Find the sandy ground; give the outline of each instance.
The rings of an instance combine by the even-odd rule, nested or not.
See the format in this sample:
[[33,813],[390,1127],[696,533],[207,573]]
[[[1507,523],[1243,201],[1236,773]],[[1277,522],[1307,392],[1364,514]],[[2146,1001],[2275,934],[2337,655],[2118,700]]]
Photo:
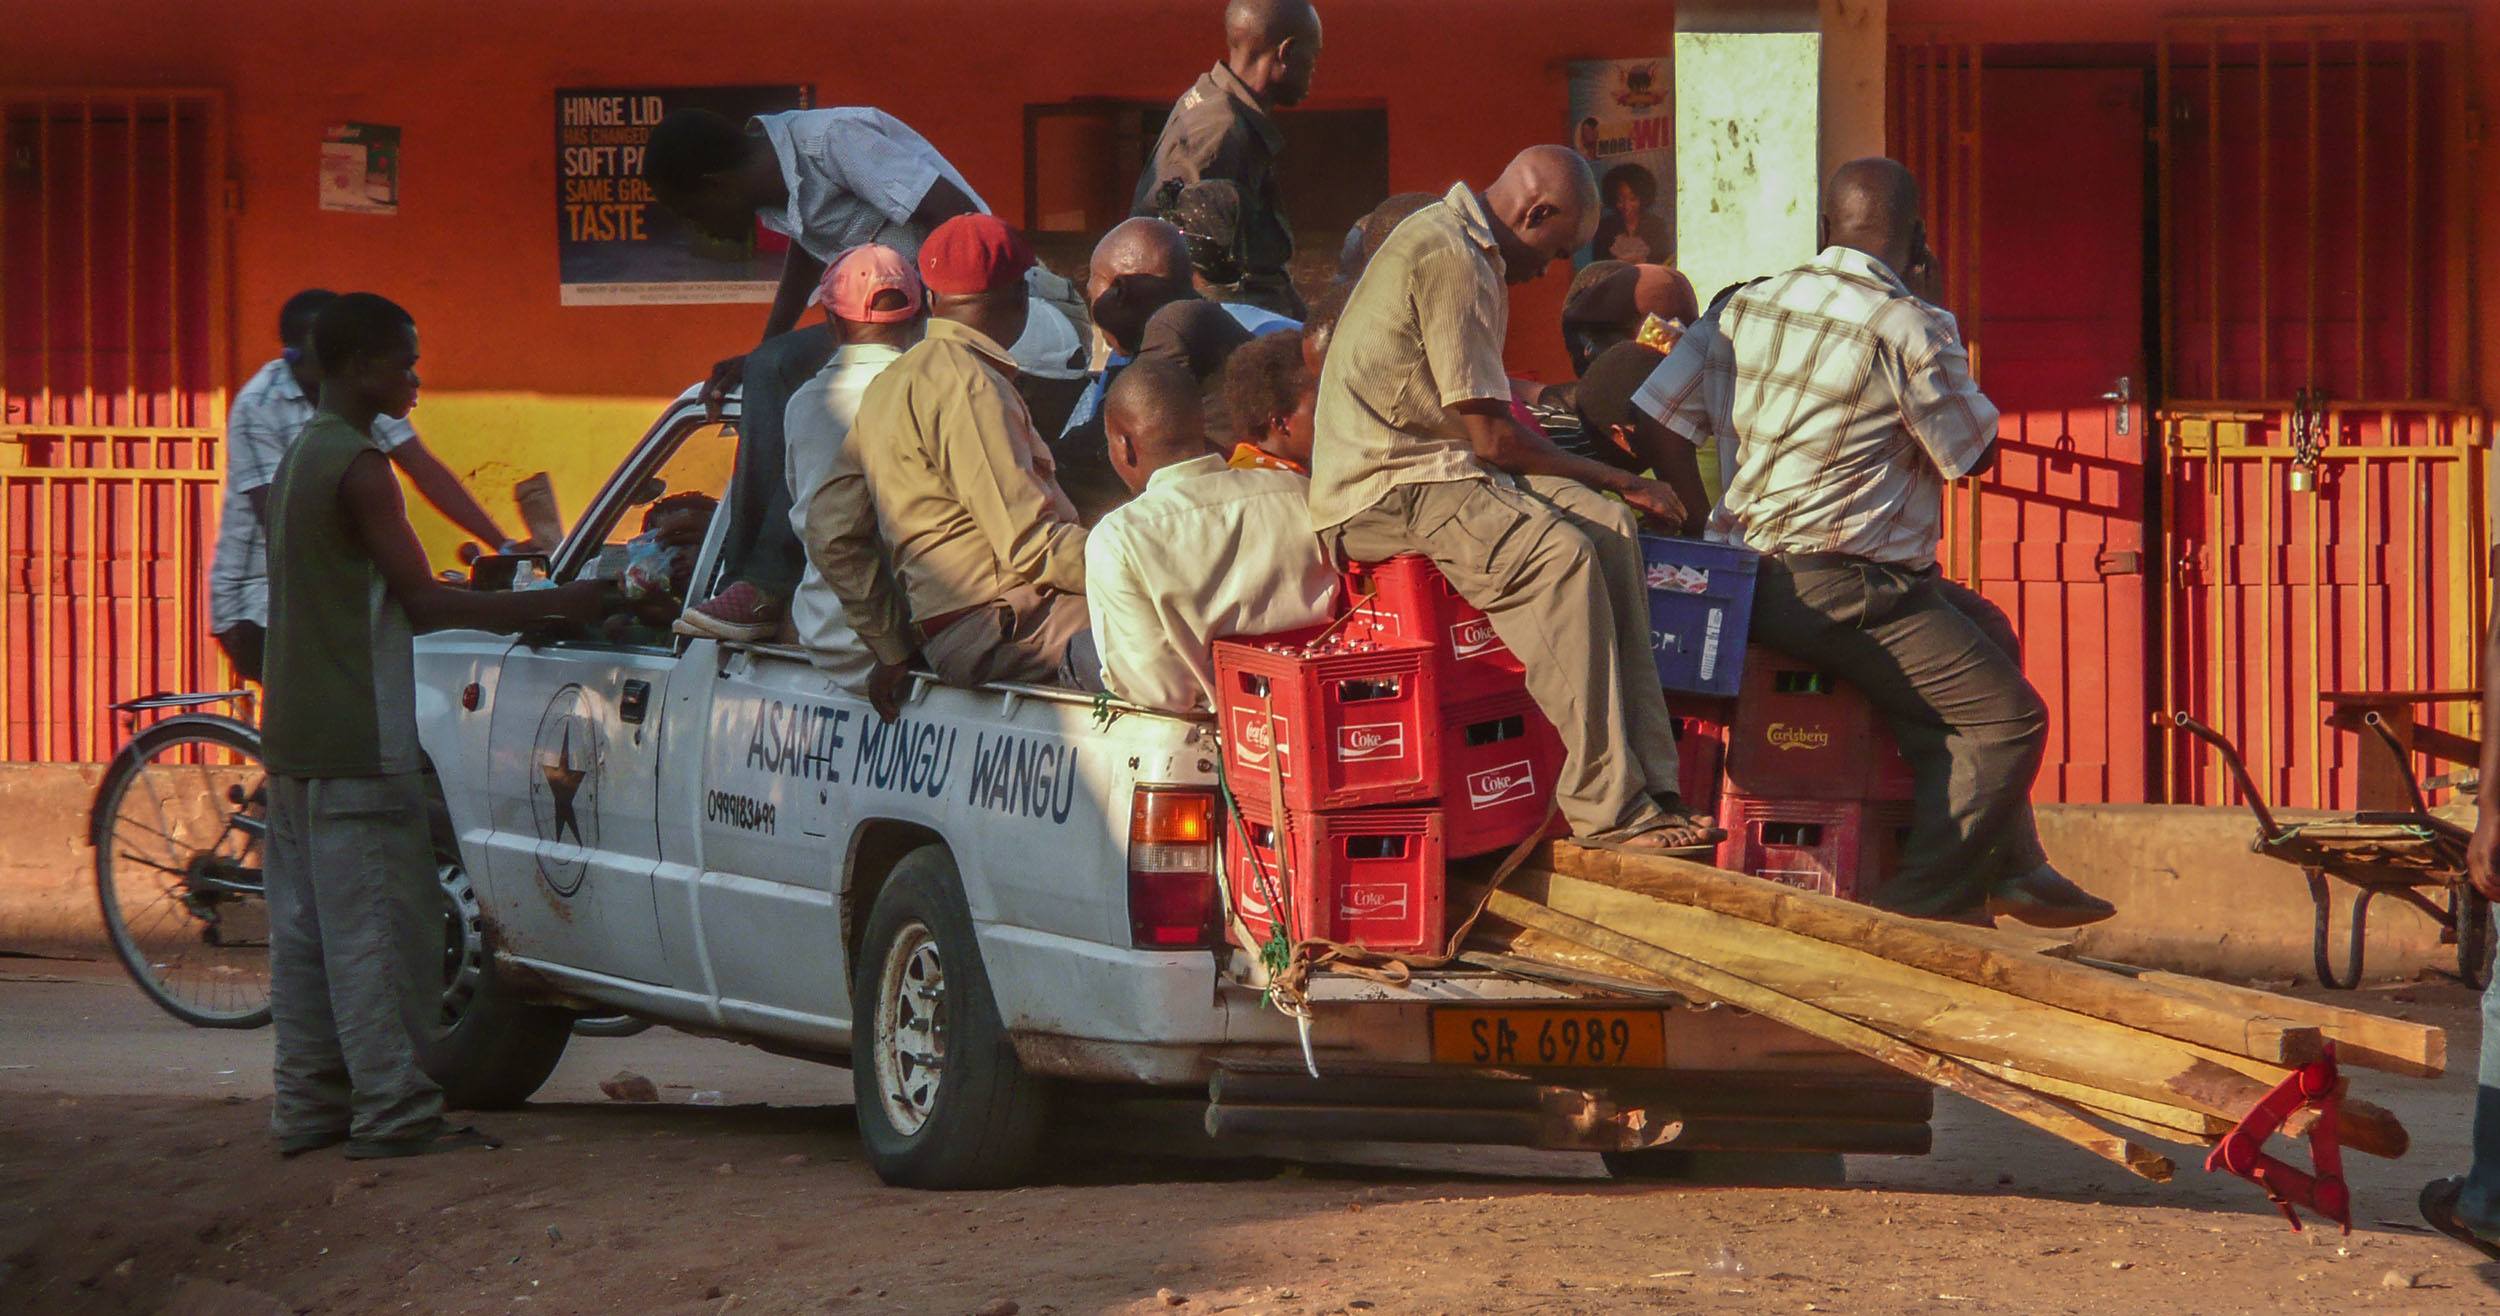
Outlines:
[[[2358,1230],[2292,1233],[2250,1186],[2184,1165],[2175,1184],[2147,1185],[1965,1102],[1941,1102],[1934,1156],[1852,1159],[1847,1187],[1794,1189],[1617,1183],[1590,1157],[1448,1149],[1353,1149],[1331,1163],[1220,1162],[1072,1151],[1046,1183],[1009,1192],[935,1195],[882,1188],[860,1160],[843,1072],[659,1030],[633,1039],[578,1040],[537,1105],[485,1121],[508,1148],[366,1169],[328,1154],[282,1163],[266,1140],[268,1034],[191,1031],[155,1011],[107,965],[0,958],[0,1312],[324,1312],[572,1312],[1293,1313],[1727,1311],[2020,1313],[2500,1310],[2500,1269],[2415,1226],[2412,1190],[2464,1163],[2476,1035],[2472,998],[2453,986],[2364,993],[2364,1000],[2451,1028],[2453,1073],[2436,1085],[2362,1074],[2360,1089],[2402,1113],[2415,1138],[2405,1163],[2354,1158]],[[662,1104],[605,1102],[596,1081],[622,1068],[654,1078]]]

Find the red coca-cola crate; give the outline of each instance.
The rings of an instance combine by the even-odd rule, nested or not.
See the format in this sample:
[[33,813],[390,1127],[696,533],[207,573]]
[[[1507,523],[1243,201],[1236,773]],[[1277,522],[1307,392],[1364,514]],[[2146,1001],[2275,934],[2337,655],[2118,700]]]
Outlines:
[[1340,631],[1313,644],[1308,638],[1218,641],[1213,645],[1228,785],[1242,799],[1270,800],[1271,754],[1286,806],[1302,809],[1338,809],[1428,800],[1438,791],[1438,701],[1431,650],[1421,643],[1351,637]]
[[1901,801],[1913,798],[1912,776],[1884,719],[1859,690],[1805,662],[1756,645],[1747,655],[1745,674],[1730,730],[1727,757],[1727,790],[1761,799],[1868,800]]
[[1733,717],[1733,700],[1680,697],[1671,700],[1670,712],[1675,724],[1678,762],[1678,791],[1685,809],[1705,815],[1714,815],[1721,795],[1728,730]]
[[1719,851],[1720,867],[1863,903],[1894,873],[1912,816],[1912,805],[1902,801],[1766,800],[1729,792],[1721,801],[1718,820],[1728,834]]
[[1436,808],[1375,808],[1322,812],[1287,809],[1285,831],[1291,842],[1289,870],[1280,871],[1274,812],[1263,804],[1241,799],[1239,816],[1228,824],[1224,838],[1226,883],[1252,949],[1266,941],[1278,917],[1277,901],[1291,905],[1288,937],[1325,939],[1387,953],[1438,953],[1444,949],[1446,855],[1443,812]]
[[1440,736],[1442,766],[1439,793],[1445,815],[1448,854],[1455,859],[1507,849],[1531,835],[1551,829],[1551,835],[1567,835],[1569,830],[1554,817],[1552,803],[1564,752],[1558,734],[1529,697],[1521,692],[1450,707],[1444,714]]
[[1525,690],[1524,666],[1495,633],[1486,615],[1459,596],[1429,559],[1419,554],[1404,554],[1376,564],[1356,563],[1343,572],[1343,595],[1350,615],[1345,630],[1377,638],[1419,641],[1433,646],[1436,656],[1436,676],[1445,702],[1471,703],[1482,698]]

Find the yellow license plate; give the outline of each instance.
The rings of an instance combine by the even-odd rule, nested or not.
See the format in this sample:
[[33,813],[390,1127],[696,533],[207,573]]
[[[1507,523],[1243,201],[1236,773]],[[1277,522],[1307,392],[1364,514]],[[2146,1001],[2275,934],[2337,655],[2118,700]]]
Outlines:
[[1496,1068],[1662,1068],[1665,1064],[1664,1013],[1647,1010],[1598,1010],[1533,1007],[1441,1007],[1431,1013],[1433,1056],[1435,1063]]

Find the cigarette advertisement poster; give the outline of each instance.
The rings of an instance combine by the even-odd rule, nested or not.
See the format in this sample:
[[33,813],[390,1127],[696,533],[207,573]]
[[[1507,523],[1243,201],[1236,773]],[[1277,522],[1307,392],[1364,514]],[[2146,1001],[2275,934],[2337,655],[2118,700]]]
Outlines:
[[810,88],[804,85],[561,89],[556,92],[557,234],[562,306],[768,303],[775,291],[786,241],[755,226],[735,241],[706,236],[659,205],[643,179],[643,156],[652,130],[667,113],[690,106],[710,109],[742,125],[749,117],[809,107]]
[[1602,208],[1599,229],[1589,248],[1578,254],[1579,265],[1601,258],[1653,263],[1674,262],[1674,119],[1671,57],[1657,58],[1575,61],[1570,64],[1568,141],[1588,160],[1600,180]]
[[400,147],[399,127],[350,122],[327,126],[321,144],[318,197],[321,210],[384,215],[397,215],[399,206],[398,180]]

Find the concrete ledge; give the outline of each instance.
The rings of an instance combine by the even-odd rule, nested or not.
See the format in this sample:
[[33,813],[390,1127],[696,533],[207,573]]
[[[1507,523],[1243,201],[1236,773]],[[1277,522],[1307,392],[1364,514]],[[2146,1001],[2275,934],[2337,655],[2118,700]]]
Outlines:
[[87,815],[102,766],[0,763],[0,856],[0,950],[106,953],[93,878],[92,851],[86,840]]
[[[2117,918],[2075,932],[2077,947],[2086,955],[2219,978],[2314,982],[2312,959],[2313,906],[2301,870],[2250,851],[2256,825],[2246,809],[2148,805],[2044,806],[2038,812],[2043,845],[2062,872],[2120,908]],[[2454,963],[2454,947],[2439,944],[2439,928],[2426,915],[2397,900],[2380,897],[2370,907],[2365,971],[2371,980],[2407,979]],[[2333,962],[2341,973],[2349,903],[2355,888],[2330,881]],[[2327,815],[2287,811],[2283,822]]]
[[[2084,954],[2203,975],[2246,980],[2311,979],[2312,908],[2299,871],[2249,852],[2255,824],[2244,810],[2199,806],[2043,806],[2039,814],[2044,845],[2063,871],[2086,888],[2120,905],[2119,917],[2074,935]],[[104,954],[85,818],[100,768],[88,765],[0,765],[0,950]],[[2404,979],[2453,964],[2453,949],[2439,944],[2437,928],[2427,917],[2395,900],[2380,900],[2372,908],[2367,971],[2376,980]],[[2335,947],[2340,955],[2349,887],[2335,887]]]

